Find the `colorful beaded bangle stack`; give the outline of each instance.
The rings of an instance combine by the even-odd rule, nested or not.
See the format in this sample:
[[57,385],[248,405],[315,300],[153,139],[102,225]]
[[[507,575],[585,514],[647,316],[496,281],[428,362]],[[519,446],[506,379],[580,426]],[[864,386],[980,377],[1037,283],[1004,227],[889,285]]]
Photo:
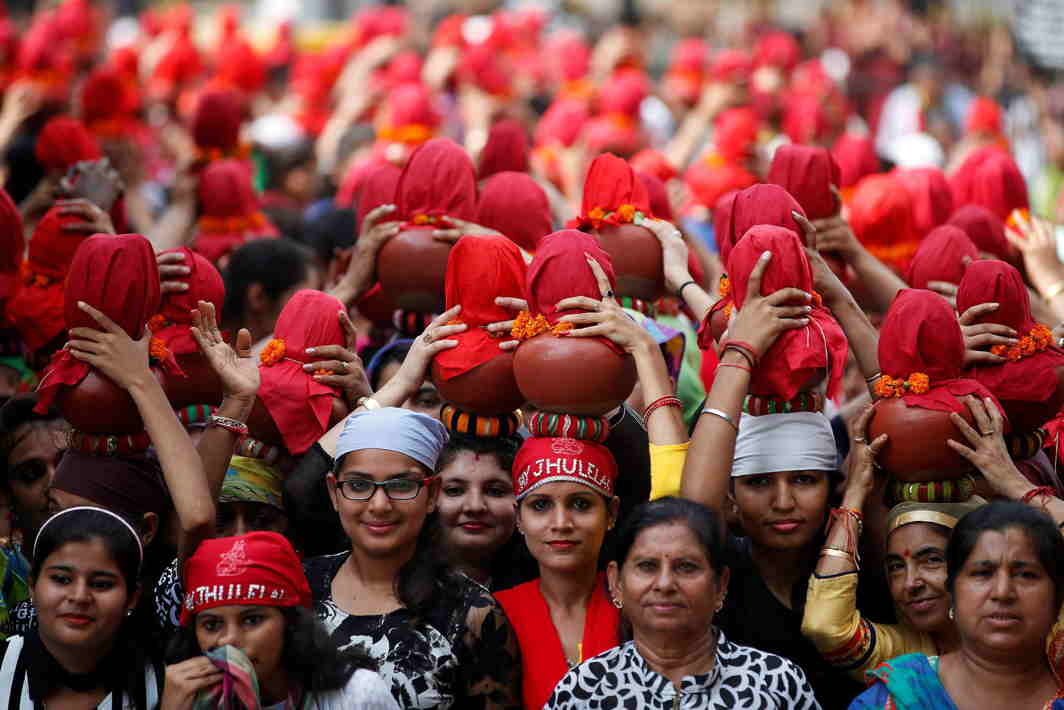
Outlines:
[[656,318],[658,309],[655,304],[641,299],[623,296],[618,298],[619,305],[624,308],[636,311],[650,318]]
[[393,316],[393,323],[396,329],[405,337],[415,338],[424,331],[437,315],[412,311],[400,310],[396,310]]
[[184,428],[200,425],[205,427],[209,422],[210,417],[215,413],[215,407],[203,404],[186,406],[175,411]]
[[74,430],[70,435],[70,448],[84,453],[103,456],[134,456],[142,454],[151,446],[151,439],[146,432],[130,435],[96,435]]
[[1043,447],[1047,434],[1045,429],[1040,428],[1024,434],[1012,433],[1004,435],[1005,442],[1010,455],[1014,459],[1022,460],[1034,457]]
[[892,481],[889,488],[892,505],[903,502],[944,503],[964,502],[970,498],[974,492],[974,482],[969,476],[955,480],[935,481],[914,483],[910,482]]
[[567,414],[559,414],[547,412],[536,412],[529,417],[527,426],[533,437],[548,437],[569,438],[603,443],[609,435],[610,427],[607,419],[603,417],[585,417]]
[[445,427],[451,432],[470,436],[483,437],[500,437],[513,435],[521,425],[521,419],[517,413],[513,413],[497,416],[480,415],[466,412],[450,404],[444,404],[441,410],[440,418]]
[[246,437],[239,441],[235,448],[236,455],[259,460],[285,473],[290,472],[294,467],[295,461],[287,451],[282,447],[271,445],[250,437]]
[[823,410],[824,404],[824,396],[818,392],[801,392],[792,400],[782,400],[777,398],[754,395],[746,395],[743,406],[743,412],[755,416],[760,416],[772,414],[800,412],[819,412]]

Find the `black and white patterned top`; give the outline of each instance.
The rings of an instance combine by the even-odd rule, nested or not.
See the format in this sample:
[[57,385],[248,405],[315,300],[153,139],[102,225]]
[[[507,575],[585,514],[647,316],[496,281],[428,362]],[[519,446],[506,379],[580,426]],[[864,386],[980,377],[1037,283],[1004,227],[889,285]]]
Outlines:
[[727,641],[719,631],[714,668],[708,674],[684,677],[679,692],[668,678],[652,670],[631,641],[591,658],[568,672],[557,685],[544,710],[595,710],[609,708],[634,710],[821,710],[801,669],[784,658]]

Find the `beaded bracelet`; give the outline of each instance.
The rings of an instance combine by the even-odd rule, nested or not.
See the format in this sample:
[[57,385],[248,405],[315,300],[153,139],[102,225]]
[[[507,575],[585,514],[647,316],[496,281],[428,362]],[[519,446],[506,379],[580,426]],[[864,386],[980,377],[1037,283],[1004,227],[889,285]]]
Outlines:
[[249,431],[246,423],[230,418],[222,416],[216,414],[212,414],[209,419],[209,425],[218,427],[226,430],[236,435],[241,438],[247,437]]
[[644,428],[645,428],[650,416],[658,409],[662,407],[669,406],[675,407],[682,410],[683,404],[681,400],[675,395],[665,395],[653,401],[644,409],[643,418]]

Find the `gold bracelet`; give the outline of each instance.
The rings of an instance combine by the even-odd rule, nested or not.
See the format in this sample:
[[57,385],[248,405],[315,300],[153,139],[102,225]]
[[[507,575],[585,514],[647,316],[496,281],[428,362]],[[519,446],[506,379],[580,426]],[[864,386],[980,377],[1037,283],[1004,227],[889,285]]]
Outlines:
[[1046,290],[1045,298],[1047,301],[1055,298],[1064,292],[1064,280],[1058,282]]
[[859,570],[860,569],[859,564],[855,557],[849,552],[837,549],[837,548],[826,547],[821,549],[820,554],[821,557],[825,556],[841,558],[848,560]]

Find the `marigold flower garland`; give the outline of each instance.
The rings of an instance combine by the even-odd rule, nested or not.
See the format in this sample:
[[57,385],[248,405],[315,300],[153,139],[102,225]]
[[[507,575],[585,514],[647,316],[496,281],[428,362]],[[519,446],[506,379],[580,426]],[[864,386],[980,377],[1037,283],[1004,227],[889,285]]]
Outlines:
[[538,314],[534,317],[529,311],[522,311],[515,320],[511,332],[513,338],[523,340],[532,338],[542,333],[549,332],[557,337],[573,329],[572,323],[562,322],[552,326],[545,316]]
[[273,338],[262,351],[260,355],[260,361],[263,365],[270,366],[277,363],[285,357],[286,349],[286,342],[281,339]]
[[1046,325],[1038,324],[1025,336],[1021,337],[1015,345],[996,345],[991,348],[991,353],[1014,362],[1029,356],[1045,350],[1053,341],[1052,331]]
[[911,373],[907,379],[894,378],[887,375],[881,375],[875,384],[874,389],[876,396],[880,398],[892,398],[910,394],[924,394],[929,391],[930,379],[925,373]]
[[593,208],[589,211],[583,221],[585,226],[589,225],[593,228],[599,228],[604,224],[617,225],[631,223],[640,224],[647,216],[633,205],[626,203],[621,205],[614,211],[609,211],[601,206]]

